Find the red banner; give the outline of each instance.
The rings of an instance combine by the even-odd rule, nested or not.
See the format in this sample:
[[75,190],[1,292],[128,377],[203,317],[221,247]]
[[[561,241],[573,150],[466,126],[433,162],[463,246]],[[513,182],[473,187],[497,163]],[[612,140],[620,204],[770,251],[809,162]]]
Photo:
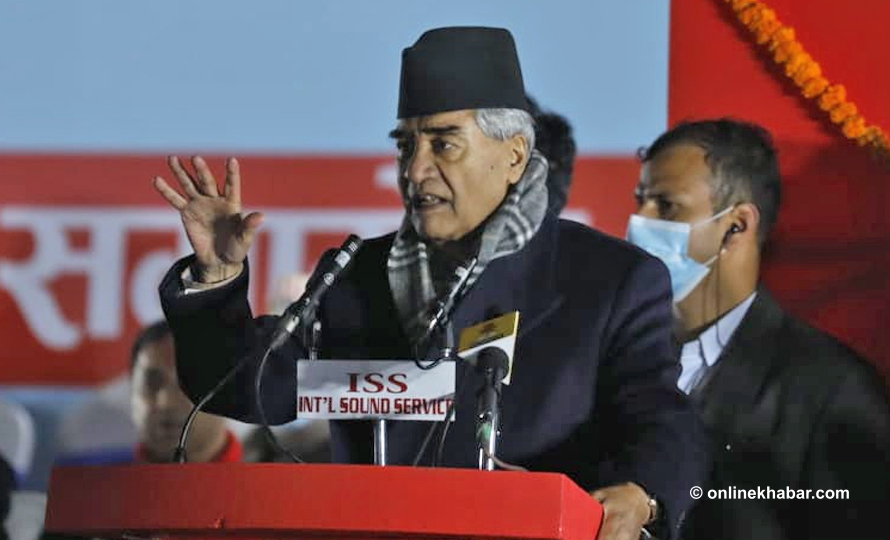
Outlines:
[[[189,252],[178,215],[153,189],[151,179],[158,175],[169,177],[163,156],[116,156],[0,155],[0,344],[0,384],[98,384],[128,369],[129,345],[139,327],[161,316],[156,291],[160,279],[175,259]],[[245,157],[241,159],[245,209],[266,211],[267,218],[252,255],[252,304],[256,312],[264,312],[282,277],[310,270],[324,249],[339,244],[348,232],[370,237],[392,231],[399,225],[402,212],[396,186],[394,164],[391,157]],[[579,159],[567,217],[593,224],[608,232],[623,235],[628,214],[634,209],[632,191],[639,170],[633,157]],[[208,158],[212,167],[221,174],[222,158]]]

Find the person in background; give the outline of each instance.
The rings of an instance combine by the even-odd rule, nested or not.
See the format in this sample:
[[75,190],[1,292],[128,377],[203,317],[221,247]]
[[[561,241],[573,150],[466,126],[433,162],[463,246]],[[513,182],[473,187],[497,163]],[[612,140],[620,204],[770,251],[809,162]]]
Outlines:
[[548,196],[548,211],[558,216],[566,206],[573,177],[573,170],[576,153],[576,145],[571,125],[565,117],[553,112],[543,110],[531,96],[526,96],[529,104],[529,111],[535,121],[535,147],[547,159],[549,167],[546,181]]
[[[131,351],[132,413],[139,440],[133,457],[136,462],[164,463],[170,461],[178,444],[182,427],[193,405],[180,388],[176,371],[174,343],[167,321],[160,321],[144,328],[136,338]],[[242,448],[240,442],[226,426],[226,420],[221,417],[202,412],[197,415],[192,426],[186,449],[189,462],[237,462],[242,460]]]
[[14,401],[0,400],[0,540],[7,538],[14,540],[35,540],[42,530],[46,508],[46,493],[25,488],[31,469],[37,444],[34,419],[28,409]]
[[[683,539],[859,539],[888,537],[883,513],[890,495],[890,408],[884,383],[870,364],[836,339],[787,314],[760,282],[760,267],[768,237],[777,220],[781,199],[781,182],[777,156],[768,132],[760,126],[730,119],[683,122],[659,137],[642,154],[642,168],[636,194],[638,209],[629,222],[627,239],[662,259],[669,269],[675,304],[677,340],[682,343],[679,389],[691,395],[711,434],[716,461],[705,490],[767,490],[794,490],[793,498],[759,497],[731,500],[702,498],[685,520]],[[848,499],[817,500],[819,490],[848,489]]]

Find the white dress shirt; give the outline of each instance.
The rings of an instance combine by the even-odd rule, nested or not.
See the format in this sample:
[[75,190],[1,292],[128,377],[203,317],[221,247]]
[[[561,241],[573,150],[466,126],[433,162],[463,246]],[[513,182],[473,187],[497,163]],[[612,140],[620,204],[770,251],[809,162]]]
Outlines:
[[724,348],[729,341],[757,296],[755,291],[737,306],[728,312],[715,323],[704,331],[695,339],[686,343],[682,347],[680,363],[682,369],[677,384],[679,389],[688,394],[699,384],[706,374],[720,359]]

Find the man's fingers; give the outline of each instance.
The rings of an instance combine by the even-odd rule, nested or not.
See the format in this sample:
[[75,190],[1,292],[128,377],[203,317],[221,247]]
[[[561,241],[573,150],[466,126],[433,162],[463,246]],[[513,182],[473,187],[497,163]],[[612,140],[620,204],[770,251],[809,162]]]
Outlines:
[[201,192],[205,195],[214,197],[219,196],[218,187],[210,169],[204,159],[199,156],[194,156],[192,159],[192,163],[195,169],[198,182],[198,186]]
[[187,201],[178,192],[173,189],[160,177],[155,177],[153,184],[156,189],[173,207],[180,211],[187,206]]
[[177,156],[170,156],[168,159],[168,166],[174,174],[177,180],[182,187],[186,194],[193,198],[200,196],[189,174],[182,166],[181,162]]
[[240,174],[240,166],[237,160],[233,156],[227,160],[226,168],[225,191],[226,198],[230,204],[234,205],[240,209],[241,201]]
[[591,496],[595,499],[601,503],[605,500],[606,496],[606,494],[605,490],[601,489],[590,493]]
[[261,225],[265,217],[263,213],[259,212],[252,212],[246,216],[243,220],[243,224],[244,228],[254,231]]
[[246,243],[251,243],[257,230],[264,220],[264,215],[260,212],[253,212],[243,218],[239,235],[242,241]]

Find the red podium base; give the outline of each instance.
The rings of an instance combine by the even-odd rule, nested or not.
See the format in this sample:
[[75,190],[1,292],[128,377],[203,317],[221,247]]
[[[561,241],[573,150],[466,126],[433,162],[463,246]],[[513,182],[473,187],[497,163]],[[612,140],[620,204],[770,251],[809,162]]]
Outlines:
[[61,467],[54,470],[50,484],[46,524],[47,530],[103,538],[145,537],[200,538],[269,538],[361,540],[402,539],[453,539],[594,540],[602,518],[602,506],[564,475],[548,473],[486,472],[474,470],[333,465],[247,464],[174,464],[86,467]]

